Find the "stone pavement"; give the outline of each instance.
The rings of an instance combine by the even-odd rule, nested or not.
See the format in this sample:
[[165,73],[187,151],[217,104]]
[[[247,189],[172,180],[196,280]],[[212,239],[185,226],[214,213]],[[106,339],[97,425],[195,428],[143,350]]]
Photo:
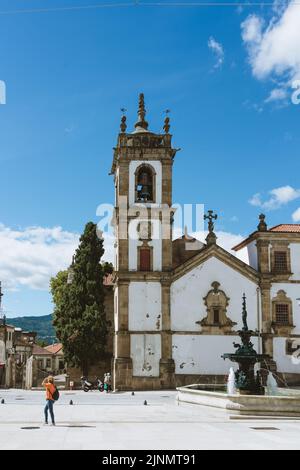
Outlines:
[[[0,449],[118,449],[122,450],[143,449],[166,449],[171,450],[182,449],[300,449],[300,421],[282,418],[277,420],[249,419],[232,419],[222,410],[194,405],[176,403],[176,391],[135,392],[133,397],[130,392],[105,395],[96,391],[85,393],[81,391],[61,392],[61,398],[55,405],[57,427],[43,426],[44,391],[0,390],[0,400],[4,398],[6,404],[0,404]],[[36,427],[39,429],[26,429],[26,427]],[[72,398],[74,405],[68,405]],[[147,407],[143,404],[146,399],[148,403]],[[269,428],[256,430],[252,428]]]

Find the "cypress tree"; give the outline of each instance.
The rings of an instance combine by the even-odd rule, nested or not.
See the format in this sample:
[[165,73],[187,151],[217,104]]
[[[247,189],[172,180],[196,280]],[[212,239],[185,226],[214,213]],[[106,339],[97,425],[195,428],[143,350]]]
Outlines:
[[[86,226],[75,255],[72,267],[72,282],[68,283],[67,276],[59,273],[57,277],[51,281],[51,288],[55,305],[54,316],[54,325],[57,336],[62,343],[66,361],[71,365],[82,368],[83,375],[88,376],[89,366],[95,363],[104,355],[107,330],[104,307],[104,301],[105,293],[103,285],[103,277],[107,268],[103,267],[100,262],[104,253],[103,240],[98,238],[95,223],[89,222]],[[61,282],[56,282],[59,275]]]

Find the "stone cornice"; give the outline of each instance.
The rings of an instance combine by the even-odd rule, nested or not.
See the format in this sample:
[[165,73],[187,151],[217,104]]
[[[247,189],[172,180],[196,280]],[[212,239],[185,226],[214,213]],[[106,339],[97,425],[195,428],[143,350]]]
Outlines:
[[171,283],[172,276],[171,272],[151,271],[153,272],[120,271],[115,273],[114,283],[122,284],[132,282],[161,282],[165,284]]
[[288,243],[300,243],[300,233],[296,232],[276,232],[268,231],[264,232],[256,231],[249,235],[250,236],[234,247],[233,246],[233,250],[238,251],[246,246],[250,243],[256,240],[259,243],[266,243],[266,244],[274,242],[275,243],[285,242]]

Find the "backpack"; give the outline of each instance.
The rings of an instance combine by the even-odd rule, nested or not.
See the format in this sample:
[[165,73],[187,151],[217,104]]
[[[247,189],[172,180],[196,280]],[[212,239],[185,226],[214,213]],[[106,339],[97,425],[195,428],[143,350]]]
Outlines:
[[56,387],[55,386],[55,390],[53,394],[52,395],[53,400],[56,401],[58,400],[60,395],[59,392],[58,388]]

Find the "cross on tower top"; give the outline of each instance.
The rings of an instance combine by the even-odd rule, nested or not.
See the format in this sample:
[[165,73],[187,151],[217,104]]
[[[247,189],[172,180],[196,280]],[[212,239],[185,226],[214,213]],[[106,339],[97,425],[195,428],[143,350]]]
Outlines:
[[215,215],[213,210],[208,210],[207,214],[204,215],[204,220],[208,220],[208,232],[209,232],[206,238],[207,244],[208,246],[216,243],[217,238],[214,232],[214,219],[215,221],[218,217],[216,213]]
[[204,215],[204,220],[208,220],[208,229],[210,233],[214,231],[214,224],[213,220],[216,220],[218,218],[217,214],[213,214],[213,210],[208,210],[208,213]]

